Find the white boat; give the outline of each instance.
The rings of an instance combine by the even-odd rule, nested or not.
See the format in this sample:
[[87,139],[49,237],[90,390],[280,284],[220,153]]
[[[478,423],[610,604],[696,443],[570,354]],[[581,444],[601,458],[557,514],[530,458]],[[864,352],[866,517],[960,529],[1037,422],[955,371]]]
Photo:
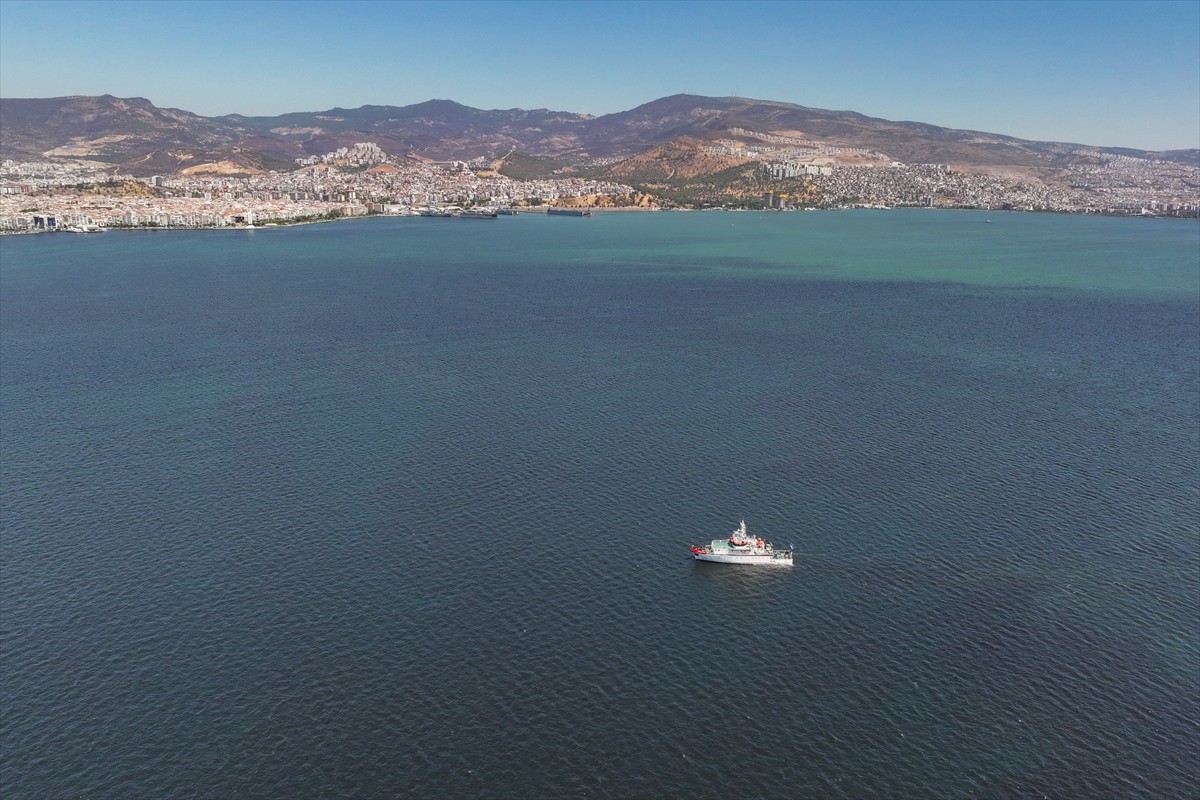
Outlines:
[[738,528],[726,539],[716,539],[706,546],[692,546],[691,552],[695,560],[720,563],[789,566],[793,566],[793,549],[777,549],[760,536],[752,538],[748,533],[744,519]]

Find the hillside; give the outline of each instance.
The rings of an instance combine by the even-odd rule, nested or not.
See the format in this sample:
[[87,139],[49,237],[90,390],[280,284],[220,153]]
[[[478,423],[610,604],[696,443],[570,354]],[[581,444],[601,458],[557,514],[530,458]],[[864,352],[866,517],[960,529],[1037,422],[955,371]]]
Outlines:
[[555,143],[559,138],[571,139],[570,130],[592,118],[586,115],[540,109],[479,110],[448,100],[432,100],[405,107],[369,105],[354,109],[335,108],[319,112],[300,112],[271,117],[244,117],[236,115],[220,118],[228,124],[252,130],[263,136],[304,143],[306,151],[312,151],[308,142],[355,137],[353,141],[372,141],[389,153],[400,155],[411,152],[434,159],[468,159],[515,149],[538,153],[561,150]]
[[504,176],[518,180],[530,180],[554,177],[569,169],[569,162],[564,160],[545,156],[531,156],[513,150],[498,160],[498,172]]
[[295,168],[294,163],[269,156],[261,152],[234,147],[217,150],[187,150],[157,151],[123,162],[115,167],[117,173],[138,176],[147,176],[159,174],[224,175],[254,175],[272,171],[289,171]]
[[749,159],[732,156],[710,154],[704,151],[704,142],[693,137],[684,136],[650,148],[630,158],[615,163],[604,172],[605,176],[613,179],[646,185],[666,185],[718,172],[748,163]]
[[86,158],[117,163],[158,150],[174,148],[207,148],[228,146],[247,138],[249,131],[217,120],[174,109],[160,108],[143,98],[120,98],[104,95],[99,97],[79,96],[44,99],[0,99],[0,157],[19,159],[42,158]]
[[816,199],[818,193],[807,179],[769,180],[760,162],[743,157],[715,154],[706,151],[704,141],[684,136],[654,147],[630,158],[619,161],[600,172],[598,176],[626,183],[682,206],[751,205],[759,203],[763,194],[769,191],[787,195],[792,205],[801,205]]
[[[705,97],[678,94],[625,111],[598,117],[543,109],[480,110],[442,99],[402,107],[379,105],[262,117],[228,116],[209,118],[176,109],[158,108],[145,98],[81,97],[0,100],[0,157],[20,160],[85,158],[109,162],[138,174],[178,171],[211,162],[222,170],[292,169],[298,157],[320,155],[361,142],[373,142],[390,155],[426,160],[507,159],[500,171],[532,177],[571,168],[592,174],[607,166],[609,175],[649,183],[679,183],[701,175],[719,173],[748,160],[780,159],[832,165],[943,164],[967,170],[998,170],[1042,180],[1061,171],[1120,156],[1171,161],[1193,167],[1200,165],[1200,150],[1156,152],[1024,140],[1000,134],[944,128],[916,122],[888,121],[852,112],[817,109],[786,103],[735,97]],[[715,144],[724,155],[702,149]]]

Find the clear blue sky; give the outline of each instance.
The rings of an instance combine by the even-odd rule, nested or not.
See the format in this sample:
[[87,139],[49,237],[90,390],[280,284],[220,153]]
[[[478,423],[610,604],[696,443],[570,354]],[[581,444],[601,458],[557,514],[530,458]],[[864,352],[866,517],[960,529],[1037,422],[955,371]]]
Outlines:
[[1200,0],[1124,2],[515,2],[215,2],[68,2],[0,0],[0,97],[47,97],[86,93],[146,97],[156,104],[206,115],[265,115],[371,104],[405,105],[439,97],[481,108],[547,108],[600,115],[627,109],[669,94],[736,95],[1038,139],[1151,149],[1200,148]]

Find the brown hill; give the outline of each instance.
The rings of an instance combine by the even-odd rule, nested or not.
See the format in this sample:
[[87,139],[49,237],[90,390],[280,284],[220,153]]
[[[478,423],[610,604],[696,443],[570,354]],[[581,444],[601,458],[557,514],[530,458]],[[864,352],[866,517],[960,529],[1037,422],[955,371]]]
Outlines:
[[614,163],[602,172],[600,176],[628,183],[643,192],[651,192],[677,204],[705,206],[757,202],[765,192],[770,191],[788,196],[790,205],[802,205],[817,199],[818,193],[807,178],[769,180],[761,162],[747,158],[707,152],[708,143],[691,137],[680,137],[627,159]]
[[202,150],[186,149],[152,152],[117,165],[114,170],[120,173],[139,176],[178,174],[253,175],[263,174],[269,171],[292,171],[296,164],[267,156],[260,152],[234,147],[217,150]]
[[681,183],[700,176],[708,175],[748,163],[749,159],[705,152],[706,141],[684,136],[651,148],[628,159],[615,163],[607,170],[606,175],[616,180],[645,184],[664,184]]

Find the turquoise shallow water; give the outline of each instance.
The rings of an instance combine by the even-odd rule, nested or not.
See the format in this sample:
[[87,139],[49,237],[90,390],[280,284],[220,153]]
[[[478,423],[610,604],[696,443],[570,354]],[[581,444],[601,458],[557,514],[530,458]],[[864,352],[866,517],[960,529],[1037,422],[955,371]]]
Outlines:
[[[0,743],[0,794],[24,797],[1090,797],[1195,797],[1200,718],[1200,234],[1190,222],[897,211],[817,214],[615,214],[578,219],[525,216],[493,222],[375,219],[290,229],[21,237],[0,240]],[[754,531],[799,549],[792,571],[748,571],[690,562],[687,547],[730,531],[743,516]]]

